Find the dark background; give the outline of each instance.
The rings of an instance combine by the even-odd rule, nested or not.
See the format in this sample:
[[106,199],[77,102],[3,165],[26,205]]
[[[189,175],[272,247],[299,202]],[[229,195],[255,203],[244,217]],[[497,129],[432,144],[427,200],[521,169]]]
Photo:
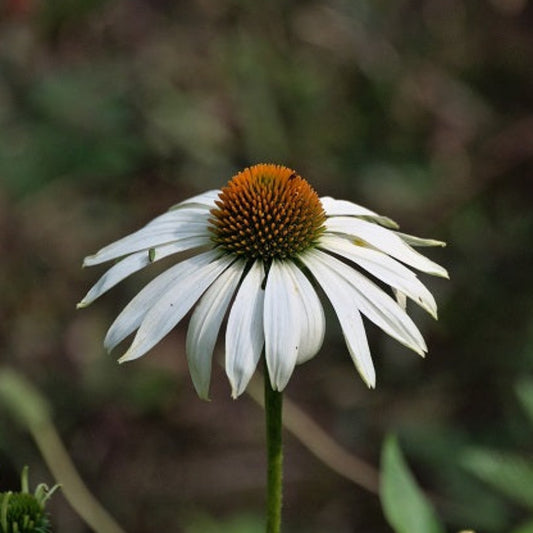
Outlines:
[[[318,357],[296,370],[286,393],[346,449],[377,467],[383,435],[395,431],[421,485],[434,495],[438,511],[453,532],[468,526],[487,533],[507,531],[527,516],[524,511],[470,474],[460,457],[473,446],[527,454],[533,447],[533,429],[516,398],[515,386],[532,374],[533,352],[533,225],[531,164],[533,152],[533,6],[526,0],[219,1],[121,0],[1,0],[0,13],[0,360],[33,381],[52,403],[57,427],[87,484],[129,533],[230,531],[251,532],[262,517],[264,486],[263,416],[259,407],[246,395],[233,402],[223,370],[214,371],[211,403],[199,401],[190,382],[184,352],[186,321],[143,359],[120,367],[101,347],[107,325],[154,271],[134,275],[87,310],[75,311],[75,304],[105,269],[80,269],[82,258],[143,224],[181,199],[222,185],[240,168],[258,162],[277,162],[296,168],[321,194],[349,199],[396,219],[407,233],[446,240],[449,247],[424,251],[450,270],[451,281],[422,276],[439,303],[439,322],[410,309],[430,346],[425,362],[369,325],[368,329],[378,376],[377,390],[367,390],[352,365],[335,320],[329,314],[327,339]],[[314,457],[298,439],[286,435],[285,523],[287,532],[387,532],[377,496],[340,477]],[[0,408],[0,483],[11,489],[24,463],[30,465],[31,483],[54,482],[28,433]],[[49,505],[57,532],[82,533],[88,531],[59,493]]]

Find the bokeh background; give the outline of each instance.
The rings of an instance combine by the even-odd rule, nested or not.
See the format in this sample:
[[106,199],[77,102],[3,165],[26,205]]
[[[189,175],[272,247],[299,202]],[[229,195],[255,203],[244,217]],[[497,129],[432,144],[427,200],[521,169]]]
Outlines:
[[[517,395],[533,376],[533,181],[533,6],[526,0],[329,0],[253,2],[242,0],[1,0],[0,13],[0,362],[30,379],[50,402],[59,432],[87,485],[129,533],[172,531],[189,533],[261,531],[264,488],[263,416],[260,407],[247,395],[233,402],[223,370],[214,370],[211,403],[200,402],[193,391],[184,356],[185,322],[143,359],[121,367],[101,347],[106,328],[120,309],[160,267],[133,276],[88,309],[75,312],[75,304],[105,269],[80,269],[82,257],[143,224],[184,197],[218,187],[244,166],[258,162],[278,162],[296,168],[321,194],[350,199],[400,221],[404,232],[446,240],[449,247],[426,252],[450,270],[451,281],[422,276],[439,301],[438,323],[410,308],[431,349],[424,361],[372,327],[368,328],[378,376],[377,390],[368,391],[354,370],[330,309],[326,342],[318,357],[296,370],[286,395],[350,453],[377,468],[384,435],[395,432],[419,482],[431,495],[450,532],[469,527],[487,533],[508,531],[527,518],[527,510],[476,475],[465,459],[484,449],[525,456],[533,450],[533,427]],[[286,434],[285,522],[287,532],[389,532],[376,495],[337,474],[307,450],[316,435],[311,430],[303,440]],[[0,404],[0,489],[16,488],[21,467],[28,463],[32,482],[55,482],[26,429]],[[58,532],[81,533],[89,531],[59,492],[49,507]]]

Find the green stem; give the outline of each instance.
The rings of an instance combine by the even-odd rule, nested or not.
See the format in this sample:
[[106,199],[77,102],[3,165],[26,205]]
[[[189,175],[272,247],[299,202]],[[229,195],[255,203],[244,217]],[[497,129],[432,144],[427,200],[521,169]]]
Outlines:
[[265,368],[264,382],[267,449],[268,466],[267,477],[267,522],[266,533],[280,533],[281,529],[282,485],[282,393],[272,389],[267,369]]

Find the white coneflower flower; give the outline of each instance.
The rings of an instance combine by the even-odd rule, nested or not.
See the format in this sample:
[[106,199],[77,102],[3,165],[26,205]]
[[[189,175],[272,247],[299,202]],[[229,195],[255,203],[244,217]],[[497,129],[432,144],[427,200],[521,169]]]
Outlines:
[[[213,350],[224,318],[228,315],[225,339],[225,367],[235,398],[244,391],[264,351],[272,388],[280,391],[285,387],[296,365],[313,357],[323,344],[326,317],[314,286],[319,285],[330,301],[341,325],[348,350],[363,380],[372,388],[375,384],[375,374],[362,318],[362,314],[392,337],[422,356],[427,350],[423,337],[405,311],[405,297],[410,298],[436,318],[436,305],[433,296],[406,265],[426,273],[447,277],[445,269],[414,250],[411,246],[436,246],[444,243],[413,237],[396,231],[398,226],[389,219],[351,202],[318,196],[311,186],[293,170],[275,164],[258,164],[244,170],[232,178],[225,187],[183,201],[136,232],[109,245],[83,261],[86,267],[121,258],[99,280],[77,306],[85,307],[129,275],[164,257],[196,248],[197,254],[174,265],[146,285],[129,303],[114,321],[105,337],[105,346],[109,351],[135,331],[133,342],[119,361],[129,361],[142,356],[170,332],[195,305],[187,333],[186,350],[193,383],[200,397],[208,398]],[[393,298],[368,278],[367,274],[390,286],[398,299]]]

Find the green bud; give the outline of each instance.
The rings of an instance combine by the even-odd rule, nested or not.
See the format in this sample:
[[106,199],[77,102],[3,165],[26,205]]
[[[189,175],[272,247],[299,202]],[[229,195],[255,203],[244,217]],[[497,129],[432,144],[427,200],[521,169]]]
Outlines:
[[28,468],[24,467],[21,477],[21,492],[13,492],[11,491],[0,493],[0,529],[1,533],[51,533],[50,524],[45,509],[45,503],[57,489],[58,485],[49,490],[47,486],[43,484],[38,485],[34,494],[29,493],[28,474]]

